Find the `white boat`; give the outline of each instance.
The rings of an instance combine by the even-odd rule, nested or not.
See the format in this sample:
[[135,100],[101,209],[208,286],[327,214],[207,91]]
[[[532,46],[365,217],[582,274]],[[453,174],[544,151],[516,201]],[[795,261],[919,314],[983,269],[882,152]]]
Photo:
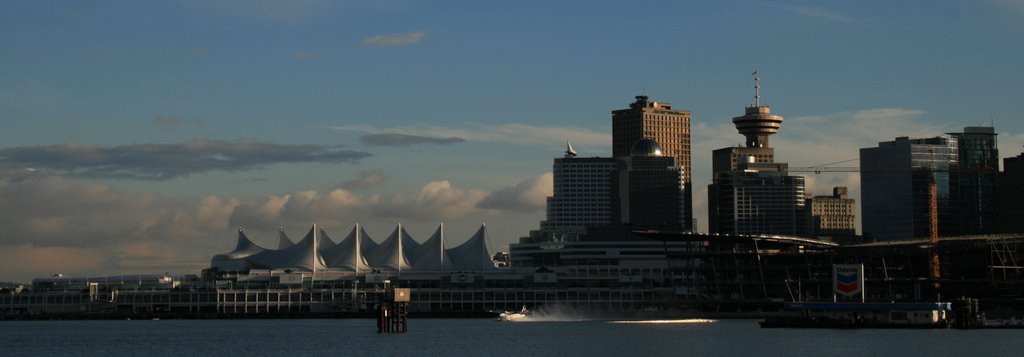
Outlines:
[[500,313],[497,319],[499,321],[517,321],[522,320],[528,317],[530,313],[524,305],[520,311],[507,311]]

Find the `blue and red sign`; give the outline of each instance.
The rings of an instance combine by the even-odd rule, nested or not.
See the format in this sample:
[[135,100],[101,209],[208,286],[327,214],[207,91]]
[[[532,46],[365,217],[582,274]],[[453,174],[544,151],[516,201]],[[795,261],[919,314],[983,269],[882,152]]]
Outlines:
[[853,296],[863,292],[864,276],[862,264],[837,264],[833,266],[834,274],[834,289],[835,293],[847,296]]

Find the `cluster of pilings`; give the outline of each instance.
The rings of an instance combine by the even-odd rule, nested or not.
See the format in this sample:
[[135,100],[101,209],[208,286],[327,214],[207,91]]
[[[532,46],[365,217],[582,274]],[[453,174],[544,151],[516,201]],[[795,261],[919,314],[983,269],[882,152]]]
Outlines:
[[379,296],[379,300],[377,306],[377,319],[378,333],[407,332],[408,326],[407,320],[408,310],[408,303],[410,302],[411,292],[409,288],[395,288],[391,289],[386,289],[384,293]]

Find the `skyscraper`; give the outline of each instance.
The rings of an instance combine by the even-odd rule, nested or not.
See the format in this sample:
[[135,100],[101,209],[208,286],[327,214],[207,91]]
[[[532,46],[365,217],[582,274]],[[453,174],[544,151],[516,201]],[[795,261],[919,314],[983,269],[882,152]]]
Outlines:
[[714,233],[745,234],[772,234],[801,236],[806,234],[805,191],[804,177],[787,175],[788,164],[783,163],[759,163],[749,156],[747,162],[740,162],[736,171],[719,173],[709,187],[709,230]]
[[684,199],[685,187],[685,177],[677,157],[664,155],[661,146],[652,138],[644,138],[634,144],[630,156],[619,159],[618,177],[615,181],[618,195],[616,199],[617,203],[613,208],[620,222],[639,228],[653,228],[665,230],[688,230],[692,215],[685,211]]
[[715,233],[806,235],[805,182],[803,176],[788,176],[788,164],[774,162],[774,149],[769,146],[769,137],[780,130],[783,117],[771,113],[769,106],[760,104],[759,79],[755,71],[755,89],[754,104],[746,107],[743,115],[732,119],[739,133],[745,137],[745,146],[718,149],[713,151],[713,182],[708,188],[709,230]]
[[877,241],[908,240],[918,238],[928,238],[930,234],[931,220],[930,204],[931,200],[930,187],[934,183],[937,203],[938,235],[959,235],[959,193],[956,175],[951,174],[951,169],[955,170],[958,164],[957,138],[949,136],[940,136],[931,138],[917,138],[899,137],[892,141],[879,143],[878,147],[860,149],[860,158],[862,194],[863,231],[865,237]]
[[998,230],[999,170],[999,156],[995,130],[991,127],[965,127],[962,133],[948,133],[957,139],[958,147],[958,169],[953,173],[957,178],[959,194],[960,230],[961,234],[987,234],[994,233]]
[[617,221],[617,217],[612,216],[613,187],[612,182],[619,162],[613,158],[590,157],[586,158],[577,157],[575,150],[568,143],[564,158],[555,158],[553,166],[553,195],[547,198],[547,219],[540,224],[540,231],[533,234],[535,240],[574,238],[589,226],[598,225],[606,225]]
[[671,103],[665,102],[650,101],[647,95],[636,96],[635,102],[630,104],[628,109],[612,110],[612,132],[613,157],[618,158],[629,157],[634,144],[644,138],[651,138],[660,144],[664,155],[677,158],[678,164],[682,170],[685,182],[683,201],[684,211],[687,216],[684,229],[692,229],[692,176],[691,153],[691,112],[684,110],[673,109]]

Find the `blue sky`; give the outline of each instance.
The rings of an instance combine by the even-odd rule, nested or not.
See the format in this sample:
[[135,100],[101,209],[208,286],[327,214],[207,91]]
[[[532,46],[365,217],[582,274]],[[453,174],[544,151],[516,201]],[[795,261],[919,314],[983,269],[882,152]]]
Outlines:
[[[610,111],[624,107],[641,93],[693,112],[695,204],[701,227],[706,227],[705,186],[710,178],[710,150],[742,142],[729,121],[752,102],[751,70],[760,69],[763,98],[786,120],[773,141],[779,160],[803,167],[856,158],[857,150],[897,136],[930,136],[972,125],[996,125],[1003,157],[1021,154],[1024,130],[1017,106],[1024,94],[1024,2],[1005,0],[959,1],[777,1],[586,2],[216,1],[66,1],[0,2],[0,208],[0,280],[25,280],[57,272],[79,275],[199,271],[212,255],[232,248],[235,226],[243,226],[257,242],[272,247],[279,226],[297,239],[315,221],[338,239],[357,221],[380,240],[400,221],[421,241],[443,220],[454,245],[468,238],[482,221],[487,223],[491,250],[499,250],[537,226],[550,185],[551,159],[560,155],[567,139],[586,157],[610,154]],[[860,194],[856,175],[809,176],[811,191],[822,195],[839,183]]]

